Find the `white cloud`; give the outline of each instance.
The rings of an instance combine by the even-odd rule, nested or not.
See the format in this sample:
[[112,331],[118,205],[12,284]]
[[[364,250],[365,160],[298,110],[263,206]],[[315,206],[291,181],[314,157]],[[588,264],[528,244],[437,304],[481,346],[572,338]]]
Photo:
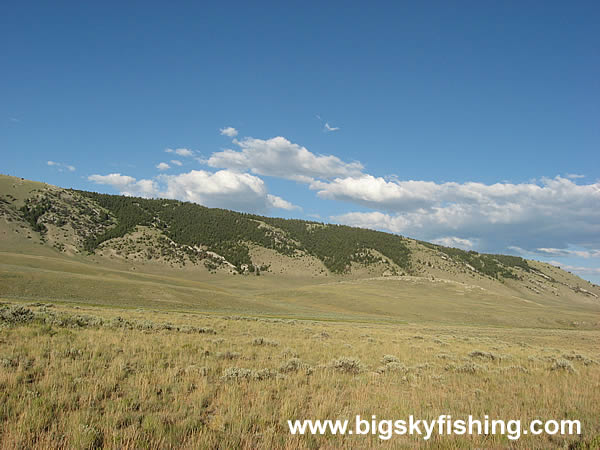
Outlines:
[[[323,131],[326,132],[333,132],[338,131],[341,129],[338,127],[331,126],[328,122],[324,122],[326,123],[323,126]],[[323,121],[322,117],[318,114],[317,113],[315,117],[322,123],[323,123]]]
[[113,186],[120,189],[135,182],[137,180],[133,177],[125,175],[121,175],[120,173],[113,173],[106,175],[99,175],[95,174],[88,177],[88,180],[92,181],[99,184],[104,184]]
[[358,162],[347,163],[335,156],[316,155],[305,148],[282,137],[277,137],[266,140],[247,138],[241,141],[234,141],[242,150],[238,151],[229,149],[219,152],[213,153],[206,163],[212,167],[243,171],[248,170],[255,174],[271,176],[306,182],[310,182],[315,178],[330,179],[334,177],[340,177],[355,176],[361,173],[363,166]]
[[585,178],[585,175],[577,174],[568,174],[567,173],[566,178],[573,179],[578,179]]
[[106,175],[91,175],[87,179],[98,184],[108,185],[120,191],[122,195],[146,197],[152,197],[158,195],[158,189],[156,183],[152,180],[146,179],[136,180],[136,178],[118,173],[114,173]]
[[169,176],[161,176],[160,180],[166,184],[166,189],[160,196],[194,202],[210,207],[216,207],[241,211],[264,212],[273,207],[288,209],[295,209],[294,205],[276,196],[268,194],[263,180],[253,175],[227,170],[221,170],[214,173],[193,170],[184,174]]
[[171,169],[169,164],[164,162],[160,162],[157,166],[156,164],[156,168],[162,171],[163,170]]
[[329,217],[335,222],[345,224],[352,226],[390,231],[396,233],[400,233],[404,231],[409,224],[409,221],[400,216],[393,217],[393,216],[380,212],[375,211],[373,212],[351,212],[340,215]]
[[449,236],[447,237],[443,237],[435,239],[430,241],[436,244],[448,247],[452,247],[459,248],[466,250],[470,250],[474,248],[475,244],[472,240],[460,238],[453,236]]
[[592,258],[600,258],[600,250],[577,250],[569,249],[547,248],[537,248],[534,252],[541,253],[547,255],[558,256],[562,256],[579,257],[587,259]]
[[220,134],[223,135],[230,137],[234,137],[238,135],[238,131],[235,128],[231,127],[227,127],[220,129]]
[[525,256],[529,253],[531,253],[522,248],[517,246],[511,245],[512,246],[508,246],[507,249]]
[[579,185],[565,178],[542,179],[540,183],[526,183],[520,184],[500,183],[489,185],[478,183],[439,183],[420,181],[388,181],[368,175],[359,177],[339,178],[329,183],[317,181],[311,185],[322,198],[352,202],[372,209],[387,211],[354,212],[335,217],[336,221],[352,225],[386,230],[428,240],[436,239],[440,236],[453,236],[463,239],[478,239],[481,245],[491,250],[503,250],[510,246],[520,247],[529,251],[542,248],[567,248],[573,246],[591,249],[600,247],[600,183]]
[[272,208],[277,208],[289,210],[299,209],[299,207],[277,196],[268,194],[266,186],[263,180],[253,175],[226,170],[221,170],[214,173],[206,171],[193,170],[189,172],[176,175],[160,175],[153,179],[144,179],[138,180],[133,177],[116,173],[105,175],[92,175],[87,178],[96,183],[111,186],[124,195],[147,197],[153,197],[170,198],[197,203],[209,207],[214,207],[247,212],[265,213]]
[[173,159],[173,160],[169,161],[173,164],[177,166],[182,166],[183,163],[181,161]]
[[417,181],[387,181],[383,178],[369,175],[360,175],[352,177],[337,178],[330,182],[317,181],[311,184],[311,189],[317,190],[321,198],[354,202],[379,209],[403,210],[421,208],[433,204],[441,186],[433,182]]
[[289,202],[280,197],[274,195],[268,194],[267,199],[270,205],[274,208],[289,210],[298,210],[302,208]]
[[67,164],[53,161],[50,160],[46,162],[48,166],[55,167],[57,168],[59,172],[63,172],[65,170],[72,172],[76,170],[76,168],[72,165]]
[[168,153],[173,153],[183,157],[191,157],[195,154],[194,153],[193,151],[185,148],[181,148],[175,149],[168,148],[164,151]]

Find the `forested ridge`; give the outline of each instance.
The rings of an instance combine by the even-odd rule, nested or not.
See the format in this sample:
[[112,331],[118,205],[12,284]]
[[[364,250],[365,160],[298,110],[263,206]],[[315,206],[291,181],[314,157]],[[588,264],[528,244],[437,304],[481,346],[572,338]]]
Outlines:
[[407,270],[410,266],[409,251],[402,237],[377,231],[298,220],[278,219],[214,208],[208,208],[192,203],[170,200],[127,197],[81,191],[76,191],[82,195],[87,196],[114,215],[118,224],[101,234],[87,239],[84,245],[87,251],[92,252],[104,241],[124,235],[134,230],[137,225],[155,226],[176,243],[193,247],[204,246],[224,257],[238,268],[243,264],[252,264],[247,243],[253,243],[289,256],[293,255],[298,251],[303,251],[322,260],[326,267],[334,273],[346,272],[352,262],[370,263],[374,257],[366,249],[377,250],[399,266]]
[[[72,191],[91,199],[110,212],[116,220],[116,225],[84,240],[84,248],[91,253],[101,244],[110,239],[124,236],[140,225],[155,227],[176,243],[192,247],[203,247],[220,255],[237,267],[252,265],[248,243],[252,243],[289,256],[304,252],[321,260],[328,269],[335,273],[346,273],[353,262],[368,264],[381,260],[369,250],[377,251],[404,270],[411,273],[411,253],[406,238],[393,234],[341,225],[335,225],[303,220],[274,218],[207,207],[192,203],[163,199],[151,199],[104,194],[84,191]],[[518,276],[510,269],[517,267],[529,272],[529,266],[523,258],[513,256],[481,254],[477,252],[445,247],[425,242],[419,242],[427,247],[471,266],[472,270],[494,278],[514,278]]]

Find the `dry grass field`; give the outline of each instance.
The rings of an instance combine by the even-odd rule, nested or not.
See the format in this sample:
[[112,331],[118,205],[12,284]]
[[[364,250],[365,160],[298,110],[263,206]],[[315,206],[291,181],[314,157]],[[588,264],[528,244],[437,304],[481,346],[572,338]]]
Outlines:
[[[13,303],[2,303],[0,338],[0,436],[3,448],[373,448],[382,445],[391,448],[431,447],[436,448],[597,448],[600,427],[598,420],[600,396],[600,333],[596,330],[555,330],[513,327],[395,324],[348,321],[344,322],[263,318],[85,306]],[[435,436],[429,441],[401,435],[385,442],[374,436],[292,436],[287,429],[287,419],[352,419],[356,415],[398,420],[413,415],[427,420],[446,413],[458,417],[475,416],[507,419],[580,419],[583,436],[524,436],[516,442],[501,436]]]

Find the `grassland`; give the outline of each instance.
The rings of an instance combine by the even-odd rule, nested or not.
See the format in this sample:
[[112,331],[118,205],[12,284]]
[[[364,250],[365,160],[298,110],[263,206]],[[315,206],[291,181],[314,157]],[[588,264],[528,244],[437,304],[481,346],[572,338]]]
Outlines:
[[[172,269],[157,265],[137,265],[88,257],[68,257],[47,253],[43,246],[32,246],[39,254],[0,252],[0,324],[0,438],[5,448],[377,448],[471,448],[595,448],[599,434],[600,372],[600,318],[598,304],[584,296],[579,301],[543,296],[520,297],[459,282],[419,277],[394,277],[365,279],[212,275],[192,269]],[[523,436],[518,442],[499,436],[437,437],[428,442],[398,435],[386,443],[373,436],[291,436],[286,425],[288,419],[352,419],[357,415],[387,419],[415,416],[429,420],[445,413],[457,418],[470,415],[506,419],[577,419],[582,422],[583,436]]]
[[[220,316],[175,312],[44,304],[20,304],[2,305],[0,337],[0,435],[4,448],[170,448],[368,448],[382,445],[376,436],[291,436],[285,420],[303,418],[352,418],[356,415],[398,419],[413,415],[429,419],[442,415],[526,419],[581,419],[584,433],[582,437],[524,436],[516,443],[500,436],[436,437],[428,443],[400,435],[385,443],[386,447],[499,448],[550,448],[584,444],[600,434],[598,421],[600,382],[599,331],[589,330],[549,330],[472,326],[354,323]],[[345,357],[351,364],[334,364]]]
[[287,318],[388,323],[462,324],[600,330],[600,301],[582,296],[576,301],[559,297],[517,296],[511,291],[499,291],[450,280],[406,276],[352,280],[333,276],[326,278],[300,277],[211,275],[197,270],[171,269],[159,265],[147,266],[108,262],[102,259],[68,258],[58,255],[34,255],[0,251],[0,296],[8,299],[33,300],[127,308],[151,308],[161,310]]

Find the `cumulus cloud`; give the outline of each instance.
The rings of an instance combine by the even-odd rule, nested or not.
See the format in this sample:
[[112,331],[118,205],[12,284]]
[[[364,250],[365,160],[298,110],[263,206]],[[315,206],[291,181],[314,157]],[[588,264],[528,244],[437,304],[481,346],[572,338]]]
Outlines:
[[201,170],[193,170],[189,172],[176,175],[160,175],[153,179],[137,179],[133,177],[116,173],[105,175],[92,175],[87,178],[91,181],[100,184],[111,186],[122,194],[133,196],[170,198],[197,203],[209,207],[215,207],[247,212],[265,213],[272,208],[291,210],[299,209],[299,207],[277,196],[268,193],[267,188],[263,180],[251,174],[225,170],[221,170],[214,173]]
[[226,136],[230,137],[234,137],[238,135],[238,131],[235,128],[231,127],[227,127],[220,129],[220,134]]
[[173,153],[183,157],[190,157],[194,156],[194,152],[191,150],[185,148],[181,148],[175,149],[168,148],[164,151],[168,153]]
[[175,198],[200,204],[210,207],[216,207],[241,211],[264,212],[273,207],[294,210],[295,206],[281,198],[267,193],[267,189],[263,180],[251,174],[225,170],[221,170],[214,173],[206,171],[191,170],[190,172],[178,175],[159,177],[166,185],[166,189],[161,195],[170,198]]
[[300,210],[300,207],[291,203],[291,202],[287,201],[280,197],[274,195],[268,194],[267,197],[268,203],[274,208],[282,209],[287,210]]
[[52,161],[50,160],[46,162],[48,166],[57,168],[59,172],[63,172],[65,170],[72,172],[76,170],[76,169],[73,165]]
[[358,176],[364,167],[358,162],[347,163],[335,156],[329,155],[316,155],[305,148],[282,137],[275,137],[267,140],[249,138],[239,141],[233,141],[242,149],[238,151],[230,149],[214,153],[205,163],[212,167],[243,171],[247,170],[255,174],[277,177],[306,182],[312,182],[315,178],[328,179],[339,177]]
[[329,182],[314,182],[311,186],[322,198],[352,202],[372,209],[385,211],[353,212],[332,218],[337,221],[346,224],[387,230],[426,240],[438,239],[442,236],[453,236],[463,239],[477,239],[482,246],[490,250],[503,250],[510,246],[519,247],[529,251],[542,248],[567,248],[571,245],[590,249],[600,247],[600,183],[579,185],[566,178],[543,179],[538,183],[526,183],[520,184],[500,183],[489,185],[478,183],[440,183],[421,181],[389,181],[367,175],[357,177],[339,178]]
[[169,164],[165,162],[162,162],[157,165],[156,166],[157,169],[161,170],[165,170],[170,169],[170,165]]
[[[383,178],[362,174],[358,176],[337,178],[330,182],[316,181],[311,184],[311,189],[317,190],[320,198],[352,202],[377,209],[406,211],[430,206],[436,202],[436,198],[444,187],[433,182],[421,181],[388,181]],[[448,188],[449,183],[444,186]]]
[[99,184],[108,185],[120,191],[122,195],[146,197],[151,197],[156,196],[158,192],[158,188],[154,180],[145,179],[137,180],[136,178],[118,173],[113,173],[106,175],[100,175],[96,174],[88,177],[88,180]]
[[170,161],[173,165],[180,166],[182,166],[183,163],[181,161],[174,159]]

